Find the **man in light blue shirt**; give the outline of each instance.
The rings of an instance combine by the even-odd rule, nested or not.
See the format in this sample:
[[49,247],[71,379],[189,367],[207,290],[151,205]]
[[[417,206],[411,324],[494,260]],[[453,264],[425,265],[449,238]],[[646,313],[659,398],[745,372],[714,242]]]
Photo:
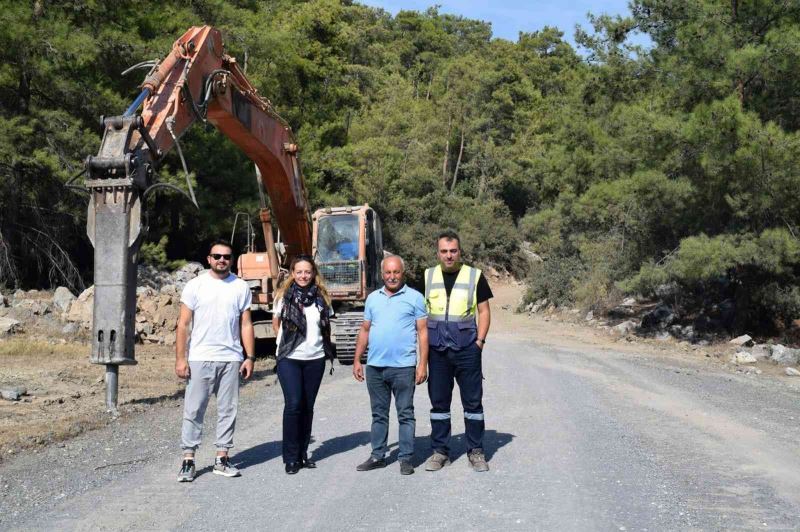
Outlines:
[[[358,335],[353,370],[354,378],[361,383],[366,379],[372,413],[371,437],[372,453],[368,460],[356,467],[358,471],[368,471],[386,466],[389,411],[392,395],[394,395],[399,425],[399,461],[401,474],[408,475],[414,472],[412,461],[414,450],[415,422],[413,399],[415,386],[427,381],[428,348],[427,327],[427,314],[424,298],[421,293],[404,284],[404,261],[397,255],[384,258],[381,268],[384,287],[370,294],[366,301],[364,321]],[[360,359],[369,347],[366,374]],[[419,345],[419,360],[416,352]]]

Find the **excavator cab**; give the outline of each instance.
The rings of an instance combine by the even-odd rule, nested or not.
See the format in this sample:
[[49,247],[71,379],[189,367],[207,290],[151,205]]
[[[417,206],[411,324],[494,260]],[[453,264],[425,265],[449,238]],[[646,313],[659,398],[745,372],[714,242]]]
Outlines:
[[383,258],[382,230],[379,216],[368,204],[362,206],[330,207],[317,210],[313,216],[313,229],[312,246],[316,264],[333,301],[335,316],[332,321],[334,341],[337,345],[337,353],[340,363],[352,363],[355,352],[355,342],[363,317],[364,302],[369,294],[382,286],[380,263]]

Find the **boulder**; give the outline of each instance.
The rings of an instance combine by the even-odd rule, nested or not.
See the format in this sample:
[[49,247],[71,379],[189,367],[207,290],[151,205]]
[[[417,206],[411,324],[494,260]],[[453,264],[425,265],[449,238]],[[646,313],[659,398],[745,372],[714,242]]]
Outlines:
[[800,376],[800,371],[792,367],[786,367],[785,370],[785,374],[788,376]]
[[627,320],[613,327],[612,326],[612,331],[618,334],[622,335],[626,335],[636,330],[638,326],[634,320]]
[[753,355],[746,351],[739,351],[731,355],[729,361],[733,364],[738,365],[749,364],[753,364],[757,362],[757,359]]
[[531,308],[530,313],[537,313],[543,309],[546,308],[549,302],[547,298],[543,298],[535,302]]
[[757,344],[751,347],[750,353],[757,359],[760,360],[769,358],[770,354],[770,346],[767,344]]
[[523,241],[520,246],[520,250],[530,263],[539,263],[543,262],[542,257],[533,251],[531,242],[527,241]]
[[595,318],[594,317],[593,311],[590,311],[586,314],[585,319],[587,321],[591,321]]
[[63,313],[68,312],[69,308],[74,300],[76,299],[74,295],[66,287],[60,286],[55,290],[52,301],[53,305]]
[[786,366],[794,365],[798,363],[798,356],[800,350],[788,348],[780,344],[771,345],[770,354],[770,360],[778,364]]
[[69,322],[62,329],[62,334],[69,336],[75,335],[79,332],[80,328],[78,324],[73,322]]
[[644,329],[665,329],[676,321],[677,317],[676,315],[669,306],[661,304],[654,309],[643,316],[641,326]]
[[620,305],[621,306],[627,307],[631,307],[635,305],[636,303],[636,299],[632,297],[631,297],[624,299]]
[[753,343],[752,337],[746,334],[741,336],[740,336],[729,341],[730,344],[738,346],[752,345]]
[[14,319],[9,318],[5,317],[0,317],[0,336],[4,336],[20,332],[22,331],[22,326],[20,322]]
[[25,318],[31,318],[34,316],[44,316],[52,311],[52,307],[48,301],[36,299],[22,299],[17,302],[15,306],[16,311],[19,316]]
[[81,324],[84,328],[90,328],[92,324],[94,289],[93,285],[82,292],[75,301],[72,302],[66,316],[67,321]]
[[674,296],[679,293],[680,289],[676,282],[672,282],[670,283],[666,283],[658,286],[653,290],[656,296],[662,299],[668,298]]
[[6,389],[0,389],[0,398],[11,401],[19,401],[21,398],[21,394],[14,390]]

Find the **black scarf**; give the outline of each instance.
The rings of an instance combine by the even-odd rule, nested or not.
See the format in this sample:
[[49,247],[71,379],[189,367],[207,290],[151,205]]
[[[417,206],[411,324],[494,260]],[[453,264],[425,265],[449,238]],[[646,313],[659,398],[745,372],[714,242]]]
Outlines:
[[300,287],[294,282],[286,291],[283,297],[283,304],[280,315],[282,335],[282,340],[277,355],[277,361],[289,355],[306,339],[307,325],[304,308],[315,304],[320,314],[320,329],[322,334],[325,357],[331,360],[336,357],[335,348],[331,341],[331,331],[330,320],[331,310],[320,293],[316,284],[311,284],[306,287]]

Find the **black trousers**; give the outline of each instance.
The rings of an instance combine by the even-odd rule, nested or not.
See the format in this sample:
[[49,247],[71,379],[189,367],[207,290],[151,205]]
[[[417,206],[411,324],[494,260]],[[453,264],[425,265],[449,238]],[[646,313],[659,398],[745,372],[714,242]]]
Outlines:
[[290,463],[299,462],[302,456],[306,454],[310,441],[315,400],[321,384],[325,367],[325,357],[308,361],[283,358],[277,363],[277,375],[283,392],[285,403],[283,414],[283,434],[282,451],[284,463]]

